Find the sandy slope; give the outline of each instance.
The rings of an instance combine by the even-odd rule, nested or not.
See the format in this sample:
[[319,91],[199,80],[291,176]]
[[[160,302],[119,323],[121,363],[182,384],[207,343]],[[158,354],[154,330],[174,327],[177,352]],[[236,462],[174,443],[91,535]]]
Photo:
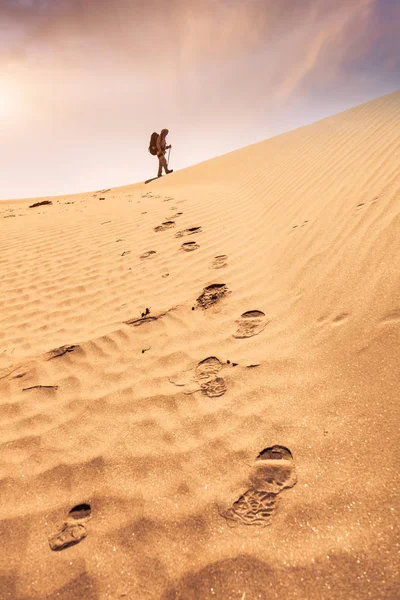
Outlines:
[[[0,599],[107,598],[208,600],[396,598],[398,495],[398,406],[400,343],[400,96],[398,92],[330,118],[152,182],[107,191],[52,199],[53,205],[27,208],[34,200],[0,203],[0,505],[1,514]],[[75,505],[90,504],[91,517],[66,519],[87,536],[80,543],[54,552],[49,545]],[[226,284],[226,295],[207,309],[196,303],[206,285]],[[271,451],[253,463],[261,451],[276,444],[290,449],[279,461]],[[157,232],[154,228],[171,219],[175,225]],[[178,231],[201,226],[199,231],[177,237]],[[263,311],[257,315],[239,319],[246,311]],[[154,320],[140,319],[148,307]],[[189,252],[180,247],[186,242],[196,242]]]

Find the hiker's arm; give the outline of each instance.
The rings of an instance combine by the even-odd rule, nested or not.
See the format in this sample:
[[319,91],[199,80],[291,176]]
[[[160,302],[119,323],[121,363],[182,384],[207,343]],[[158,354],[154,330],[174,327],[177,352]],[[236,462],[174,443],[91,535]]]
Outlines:
[[161,138],[160,135],[157,139],[156,148],[157,146],[157,153],[161,153],[162,152],[161,145]]

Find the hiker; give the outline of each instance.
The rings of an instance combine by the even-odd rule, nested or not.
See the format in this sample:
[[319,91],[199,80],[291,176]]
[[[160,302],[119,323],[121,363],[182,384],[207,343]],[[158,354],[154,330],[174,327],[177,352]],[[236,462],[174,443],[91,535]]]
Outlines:
[[165,156],[166,150],[171,148],[171,145],[167,146],[166,143],[166,137],[170,131],[167,129],[162,129],[160,134],[157,139],[157,155],[159,162],[158,177],[162,177],[162,169],[164,168],[166,174],[170,174],[173,170],[168,168],[167,162]]

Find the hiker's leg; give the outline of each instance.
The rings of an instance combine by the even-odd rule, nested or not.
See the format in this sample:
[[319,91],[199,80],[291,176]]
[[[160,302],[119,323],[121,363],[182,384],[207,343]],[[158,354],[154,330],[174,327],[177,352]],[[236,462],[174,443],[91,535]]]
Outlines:
[[162,175],[162,166],[163,168],[162,160],[163,156],[158,156],[159,164],[158,173],[158,177],[161,177]]
[[163,167],[166,174],[168,170],[168,168],[166,160],[165,155],[162,155],[160,158],[160,171],[161,169],[161,172]]

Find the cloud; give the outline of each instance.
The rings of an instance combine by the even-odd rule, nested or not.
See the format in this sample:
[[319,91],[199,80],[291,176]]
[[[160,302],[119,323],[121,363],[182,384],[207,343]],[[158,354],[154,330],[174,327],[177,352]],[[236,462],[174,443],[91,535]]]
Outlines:
[[[169,94],[194,104],[206,85],[210,103],[222,97],[233,106],[241,106],[252,95],[255,104],[288,102],[309,85],[329,86],[347,74],[352,64],[364,69],[363,60],[373,62],[370,47],[381,48],[380,65],[394,74],[397,69],[395,24],[400,5],[394,0],[280,0],[223,0],[171,0],[167,3],[150,0],[7,0],[0,5],[0,21],[6,24],[0,50],[0,66],[11,65],[18,77],[35,85],[46,79],[74,80],[81,79],[88,88],[95,79],[122,80],[123,76],[134,78],[139,89],[144,81],[156,81],[160,89],[166,86]],[[380,14],[382,5],[391,7],[391,12],[386,8],[386,21]]]
[[277,85],[275,92],[276,97],[280,100],[289,98],[303,85],[305,81],[310,82],[311,74],[315,80],[336,81],[346,60],[351,60],[350,48],[356,38],[365,31],[371,18],[376,0],[359,0],[351,3],[337,3],[335,11],[331,13],[325,13],[320,10],[311,11],[308,23],[304,23],[300,31],[299,39],[295,37],[288,39],[286,62],[283,69],[285,76]]
[[[279,102],[288,99],[313,75],[319,80],[329,77],[337,77],[347,60],[358,53],[362,56],[369,41],[362,34],[368,28],[378,0],[279,0],[223,0],[171,0],[167,3],[153,0],[33,0],[7,0],[0,5],[0,21],[8,34],[0,48],[0,63],[27,65],[34,69],[62,69],[64,73],[81,71],[89,73],[109,71],[110,75],[119,72],[144,77],[150,72],[188,96],[197,94],[204,84],[204,73],[212,74],[217,88],[223,85],[226,76],[231,85],[240,87],[240,77],[257,91],[264,85]],[[259,82],[248,81],[254,76]]]

